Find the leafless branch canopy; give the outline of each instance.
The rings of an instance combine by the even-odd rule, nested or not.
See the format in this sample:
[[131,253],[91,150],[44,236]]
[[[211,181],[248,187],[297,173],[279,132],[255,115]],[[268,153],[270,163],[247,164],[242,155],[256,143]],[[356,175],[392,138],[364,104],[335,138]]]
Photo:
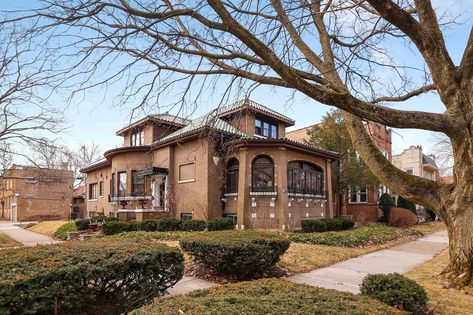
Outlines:
[[[34,38],[47,39],[46,48],[52,52],[61,52],[58,57],[68,75],[60,82],[60,86],[75,87],[73,95],[95,88],[107,88],[112,84],[120,81],[124,87],[121,96],[122,103],[133,103],[138,108],[157,103],[162,92],[172,90],[178,84],[184,86],[181,101],[201,97],[206,87],[220,87],[220,78],[229,77],[227,93],[237,81],[238,88],[247,83],[252,87],[259,85],[268,85],[297,91],[317,101],[344,110],[352,130],[351,136],[369,141],[362,156],[376,164],[371,169],[390,170],[383,178],[408,196],[415,190],[400,187],[407,178],[384,159],[377,159],[377,149],[372,144],[361,126],[361,118],[399,128],[415,128],[441,132],[453,137],[459,126],[467,128],[468,122],[455,114],[464,103],[460,94],[471,86],[473,59],[473,34],[469,40],[460,65],[456,66],[449,56],[441,30],[457,20],[438,17],[429,0],[280,0],[262,1],[224,0],[175,1],[113,0],[43,0],[43,8],[11,15],[2,23],[7,24],[24,22],[32,25],[28,33]],[[390,103],[401,102],[430,91],[436,91],[445,106],[445,113],[399,110],[391,107]],[[411,65],[395,55],[391,48],[405,43],[424,61]],[[424,180],[407,176],[419,192],[419,187],[432,192],[432,186]],[[438,202],[437,195],[431,194],[428,205]]]

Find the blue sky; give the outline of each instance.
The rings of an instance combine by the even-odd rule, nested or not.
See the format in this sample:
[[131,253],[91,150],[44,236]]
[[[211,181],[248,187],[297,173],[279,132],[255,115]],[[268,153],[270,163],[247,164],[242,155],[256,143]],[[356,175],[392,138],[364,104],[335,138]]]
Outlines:
[[[121,138],[115,135],[115,131],[127,124],[130,118],[130,110],[115,103],[112,97],[105,97],[99,92],[88,94],[80,103],[71,105],[66,111],[66,115],[72,127],[66,134],[61,136],[62,140],[71,147],[75,147],[80,143],[96,142],[104,150],[121,145]],[[289,93],[284,90],[263,87],[258,89],[251,95],[252,99],[284,114],[296,120],[296,126],[290,129],[298,128],[318,123],[330,107],[318,103],[300,94],[296,96],[293,102],[288,103]],[[470,18],[473,7],[473,1],[435,0],[434,5],[442,12],[448,10],[454,14],[458,12],[463,12],[462,25],[458,25],[446,31],[445,36],[448,48],[455,62],[459,61],[464,49],[472,23]],[[422,145],[426,153],[435,153],[433,134],[426,131],[406,129],[402,130],[396,129],[393,134],[393,152],[398,153],[411,145],[418,144]],[[403,109],[441,112],[445,109],[435,94],[431,93],[411,100],[400,105],[394,105],[395,108]],[[209,95],[200,101],[193,116],[197,116],[211,110],[218,102],[218,97]],[[36,5],[35,1],[23,1],[1,0],[0,9],[11,9]],[[413,58],[406,47],[399,47],[399,60]],[[120,85],[111,88],[111,93],[120,91]],[[162,103],[166,103],[165,98]]]

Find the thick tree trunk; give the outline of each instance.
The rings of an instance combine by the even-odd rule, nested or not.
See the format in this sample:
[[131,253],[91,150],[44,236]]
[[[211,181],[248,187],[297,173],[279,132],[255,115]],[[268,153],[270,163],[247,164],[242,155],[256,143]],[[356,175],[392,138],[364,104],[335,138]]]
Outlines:
[[442,274],[450,287],[461,288],[465,286],[473,286],[473,157],[472,142],[467,130],[463,132],[460,131],[458,136],[452,139],[452,147],[455,159],[454,174],[455,180],[455,184],[451,186],[450,191],[444,191],[441,196],[444,209],[440,209],[440,213],[447,226],[449,238],[449,249],[450,261],[449,265]]

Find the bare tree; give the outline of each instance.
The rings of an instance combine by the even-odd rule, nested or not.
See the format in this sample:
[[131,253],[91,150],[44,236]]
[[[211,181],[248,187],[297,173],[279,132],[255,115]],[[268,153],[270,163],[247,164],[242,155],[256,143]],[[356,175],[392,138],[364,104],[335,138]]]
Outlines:
[[453,168],[455,159],[454,154],[452,148],[451,142],[448,136],[444,134],[434,135],[434,144],[436,155],[437,160],[440,166],[442,176],[447,175],[452,175]]
[[55,77],[58,73],[52,71],[53,66],[44,49],[34,44],[28,36],[24,34],[14,26],[0,25],[0,142],[4,151],[10,154],[28,158],[25,148],[34,145],[38,147],[46,143],[47,136],[56,135],[65,129],[62,112],[55,106],[51,106],[47,98],[51,96],[51,90],[58,85]]
[[[157,103],[160,93],[182,87],[181,104],[188,104],[210,87],[223,92],[222,101],[234,89],[252,89],[261,84],[290,89],[314,100],[341,109],[355,148],[382,182],[405,198],[435,211],[447,224],[450,241],[450,264],[444,274],[453,287],[472,285],[473,271],[473,188],[473,136],[471,130],[473,126],[473,30],[470,35],[461,62],[455,65],[447,51],[442,28],[457,21],[438,15],[429,0],[293,0],[249,1],[237,0],[177,1],[111,0],[77,0],[73,1],[47,0],[43,8],[12,17],[4,23],[24,21],[33,25],[30,34],[36,34],[41,41],[47,35],[49,48],[62,52],[71,71],[63,84],[79,83],[74,94],[99,87],[107,87],[115,81],[123,81],[122,100],[142,107]],[[445,133],[451,141],[455,162],[453,169],[455,184],[445,185],[407,174],[390,164],[372,142],[363,125],[363,119],[398,128],[415,128]],[[446,110],[442,113],[399,110],[389,106],[431,91],[437,93]],[[418,57],[401,60],[390,50],[391,46],[406,47],[405,53]],[[222,82],[230,83],[225,89]]]
[[64,153],[67,158],[66,160],[71,169],[75,175],[74,186],[81,186],[84,182],[84,177],[80,174],[80,169],[97,161],[102,158],[102,152],[98,144],[92,142],[88,144],[81,143],[78,150],[74,150],[68,149]]

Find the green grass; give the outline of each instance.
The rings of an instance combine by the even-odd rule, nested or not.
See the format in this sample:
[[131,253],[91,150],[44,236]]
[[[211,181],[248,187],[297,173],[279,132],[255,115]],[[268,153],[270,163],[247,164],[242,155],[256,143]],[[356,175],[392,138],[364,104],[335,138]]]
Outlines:
[[418,237],[423,235],[422,233],[414,229],[390,227],[378,224],[374,224],[357,228],[351,230],[331,232],[297,233],[289,233],[288,236],[291,241],[298,243],[315,244],[322,245],[348,247],[367,247],[382,244],[400,239],[410,237]]
[[68,223],[61,225],[53,234],[54,237],[58,239],[65,240],[67,239],[67,232],[69,232],[76,231],[77,229],[75,224],[73,223],[75,222],[68,222]]
[[21,246],[23,245],[19,242],[13,239],[5,234],[0,232],[0,248],[5,248]]
[[194,291],[185,295],[180,295],[168,298],[159,298],[152,304],[139,309],[131,313],[136,315],[145,314],[258,314],[350,314],[355,315],[360,314],[401,314],[396,309],[375,300],[358,295],[293,283],[285,280],[265,279],[221,286],[203,290]]

